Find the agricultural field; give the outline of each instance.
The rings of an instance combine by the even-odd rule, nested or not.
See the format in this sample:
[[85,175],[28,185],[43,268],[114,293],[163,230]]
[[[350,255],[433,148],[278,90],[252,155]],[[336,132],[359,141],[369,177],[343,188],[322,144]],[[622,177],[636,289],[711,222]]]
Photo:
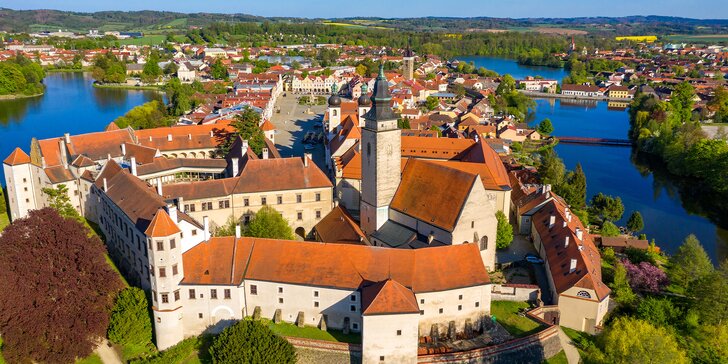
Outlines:
[[343,27],[365,29],[365,28],[372,29],[379,29],[388,30],[393,28],[391,28],[375,25],[375,23],[366,21],[354,20],[355,24],[349,23],[336,22],[326,21],[322,22],[322,24]]
[[709,34],[705,35],[670,35],[666,37],[670,42],[677,43],[697,43],[710,44],[719,43],[728,44],[728,34]]
[[646,42],[650,43],[655,41],[657,40],[657,36],[651,35],[647,35],[649,36],[622,36],[616,37],[614,38],[618,41],[622,41],[624,40],[638,42]]
[[123,39],[118,41],[120,45],[157,45],[162,43],[166,40],[166,35],[162,34],[156,34],[152,35],[145,35],[140,38],[135,38]]

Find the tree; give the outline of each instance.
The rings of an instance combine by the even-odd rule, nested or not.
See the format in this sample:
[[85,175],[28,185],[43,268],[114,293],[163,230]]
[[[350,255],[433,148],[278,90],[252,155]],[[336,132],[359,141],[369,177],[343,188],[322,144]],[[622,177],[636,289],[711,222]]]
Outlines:
[[497,228],[496,247],[499,249],[503,249],[508,247],[512,242],[514,237],[513,228],[509,221],[507,217],[501,210],[496,212],[497,224]]
[[50,207],[57,211],[63,218],[71,218],[80,221],[84,220],[70,202],[70,199],[68,193],[68,189],[65,184],[60,184],[55,188],[42,188],[41,192],[48,196],[49,203]]
[[223,64],[221,60],[218,57],[210,67],[210,74],[213,79],[223,80],[227,80],[228,78],[228,74],[227,69]]
[[107,336],[112,343],[128,346],[143,347],[151,345],[152,335],[151,316],[150,318],[148,301],[145,293],[142,289],[135,287],[127,287],[118,293],[115,300],[107,332]]
[[601,229],[601,235],[605,237],[615,237],[620,235],[620,233],[619,229],[615,224],[610,221],[605,221],[602,226]]
[[630,284],[633,290],[642,292],[657,293],[663,290],[668,285],[669,281],[665,272],[648,262],[642,262],[636,265],[627,260],[623,260],[622,263],[626,269]]
[[648,322],[653,325],[658,326],[672,326],[678,324],[681,319],[682,311],[679,307],[675,306],[670,299],[664,298],[648,297],[641,301],[637,308],[637,317]]
[[361,76],[366,77],[368,76],[368,70],[367,66],[363,64],[360,64],[356,66],[356,73]]
[[674,255],[670,258],[667,270],[668,275],[672,283],[677,286],[686,289],[694,285],[695,282],[712,273],[714,269],[712,262],[696,236],[691,234],[683,242]]
[[660,327],[656,327],[645,321],[626,317],[619,317],[612,323],[598,339],[604,350],[606,362],[611,363],[672,363],[677,364],[688,363],[685,352],[680,348],[674,336],[667,329]]
[[590,219],[603,223],[608,220],[611,221],[617,221],[621,219],[624,212],[624,207],[620,197],[613,197],[600,193],[592,197],[588,210],[590,215]]
[[691,308],[696,310],[700,316],[703,323],[714,324],[721,324],[727,321],[728,315],[728,295],[724,294],[728,291],[728,259],[721,264],[720,268],[704,276],[689,286],[688,290],[689,294],[694,297],[695,301]]
[[686,81],[677,85],[673,91],[669,103],[671,112],[674,119],[674,124],[680,124],[691,120],[694,101],[695,91],[692,85]]
[[247,140],[254,153],[259,156],[265,146],[265,137],[263,132],[259,127],[261,115],[251,108],[246,106],[241,113],[237,115],[231,124],[234,130],[228,137],[225,142],[221,144],[218,150],[218,153],[223,156],[227,154],[232,143],[237,137]]
[[245,236],[265,238],[282,239],[292,240],[294,238],[292,230],[287,220],[277,211],[271,206],[265,205],[256,213],[249,223],[244,232]]
[[231,215],[228,219],[224,225],[220,226],[214,231],[213,236],[218,237],[231,236],[235,236],[236,230],[236,226],[240,223]]
[[410,123],[408,118],[399,118],[397,121],[397,127],[400,129],[410,129]]
[[615,296],[615,301],[622,305],[630,305],[635,302],[636,298],[637,298],[632,289],[629,282],[626,269],[623,264],[618,262],[615,266],[614,280],[611,287],[613,292]]
[[296,363],[296,353],[294,347],[285,339],[277,335],[261,322],[250,319],[243,319],[222,331],[214,340],[209,350],[213,364],[273,363]]
[[174,120],[168,117],[166,108],[164,104],[156,99],[135,107],[128,111],[125,115],[121,116],[114,120],[114,123],[120,128],[126,128],[128,125],[137,130],[155,128],[165,126],[170,126],[173,121]]
[[549,135],[554,131],[554,128],[550,119],[547,118],[545,119],[539,123],[537,130],[540,134],[548,136]]
[[543,184],[548,184],[554,186],[558,186],[562,184],[565,172],[565,167],[562,160],[560,159],[552,149],[547,149],[541,153],[542,160],[538,170],[539,175]]
[[644,224],[642,216],[640,212],[638,211],[634,211],[630,216],[627,222],[627,229],[632,233],[641,231],[644,227]]
[[157,81],[161,75],[162,71],[158,64],[159,62],[159,58],[155,51],[150,56],[146,62],[143,67],[141,78],[145,83],[152,83]]
[[[586,201],[587,183],[585,174],[580,163],[577,164],[573,172],[569,172],[565,178],[568,185],[568,193],[562,195],[573,209],[583,209],[586,205]],[[589,221],[581,221],[586,225]]]
[[32,210],[27,217],[17,220],[5,229],[0,239],[0,292],[13,296],[0,299],[0,330],[4,342],[3,353],[8,362],[31,362],[64,363],[74,362],[76,358],[86,357],[92,352],[98,339],[105,336],[114,295],[121,287],[120,279],[105,259],[106,250],[102,242],[78,221],[62,217],[52,207],[39,210]]
[[174,75],[176,75],[179,67],[178,66],[175,62],[170,62],[164,67],[163,72],[164,74],[169,76]]
[[509,74],[505,74],[502,78],[496,90],[496,96],[504,96],[512,93],[516,91],[516,86],[515,79]]
[[437,133],[438,137],[441,137],[442,135],[442,131],[439,126],[433,125],[428,129],[431,131],[433,131]]
[[428,111],[432,111],[438,107],[439,105],[439,100],[437,97],[433,96],[428,96],[426,99],[425,103],[425,107]]

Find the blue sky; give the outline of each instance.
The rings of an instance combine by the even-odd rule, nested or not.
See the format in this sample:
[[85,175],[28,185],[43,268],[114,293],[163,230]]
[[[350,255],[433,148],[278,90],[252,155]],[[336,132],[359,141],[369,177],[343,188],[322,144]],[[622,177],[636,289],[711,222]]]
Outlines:
[[15,9],[54,9],[80,11],[121,10],[163,10],[187,12],[242,13],[265,16],[320,17],[324,18],[358,16],[400,17],[443,16],[467,17],[474,16],[505,17],[561,17],[594,16],[660,15],[700,18],[728,18],[728,0],[613,0],[609,1],[587,0],[475,0],[454,2],[439,0],[367,0],[363,1],[319,0],[312,1],[296,0],[156,0],[1,0],[0,7]]

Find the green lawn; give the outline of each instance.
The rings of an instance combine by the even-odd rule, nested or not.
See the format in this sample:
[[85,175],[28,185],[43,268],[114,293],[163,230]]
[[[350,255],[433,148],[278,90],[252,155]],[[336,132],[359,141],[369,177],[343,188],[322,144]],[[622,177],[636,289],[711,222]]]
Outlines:
[[572,341],[576,347],[581,357],[585,356],[584,350],[583,352],[584,345],[589,345],[589,343],[593,344],[594,340],[594,336],[589,334],[572,329],[568,328],[562,326],[561,328],[564,332]]
[[0,213],[0,232],[4,230],[4,228],[8,226],[10,222],[9,219],[8,215],[4,213]]
[[354,343],[361,343],[361,336],[357,334],[344,334],[343,332],[334,330],[326,331],[322,331],[316,327],[308,326],[301,328],[293,324],[283,322],[285,323],[274,324],[271,320],[261,320],[266,323],[267,323],[270,329],[277,334],[283,336],[295,337],[337,342]]
[[198,337],[193,337],[186,339],[174,346],[149,358],[141,360],[137,360],[130,362],[136,364],[164,364],[171,363],[194,364],[206,364],[211,362],[208,349],[212,341],[213,336],[209,335],[205,335]]
[[565,353],[563,350],[551,358],[544,361],[543,363],[546,364],[568,364],[567,358]]
[[3,342],[1,336],[0,338],[0,364],[5,364],[5,361],[2,354],[2,350]]
[[493,301],[491,304],[491,314],[496,317],[497,322],[503,326],[508,332],[516,337],[522,337],[530,335],[539,331],[543,328],[540,323],[525,316],[518,315],[519,309],[526,309],[530,307],[528,303],[522,302],[500,301]]
[[154,35],[146,35],[140,38],[132,38],[119,40],[119,45],[157,45],[162,43],[166,40],[166,35],[160,34],[156,34]]
[[80,360],[76,360],[76,364],[103,364],[102,360],[101,359],[98,355],[94,353],[88,357]]

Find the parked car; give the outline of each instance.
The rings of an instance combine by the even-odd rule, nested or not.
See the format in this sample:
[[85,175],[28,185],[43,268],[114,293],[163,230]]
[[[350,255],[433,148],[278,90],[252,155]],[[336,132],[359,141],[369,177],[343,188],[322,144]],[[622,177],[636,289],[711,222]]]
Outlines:
[[524,260],[525,260],[530,263],[535,264],[542,264],[545,262],[540,257],[533,253],[529,253],[525,255]]

